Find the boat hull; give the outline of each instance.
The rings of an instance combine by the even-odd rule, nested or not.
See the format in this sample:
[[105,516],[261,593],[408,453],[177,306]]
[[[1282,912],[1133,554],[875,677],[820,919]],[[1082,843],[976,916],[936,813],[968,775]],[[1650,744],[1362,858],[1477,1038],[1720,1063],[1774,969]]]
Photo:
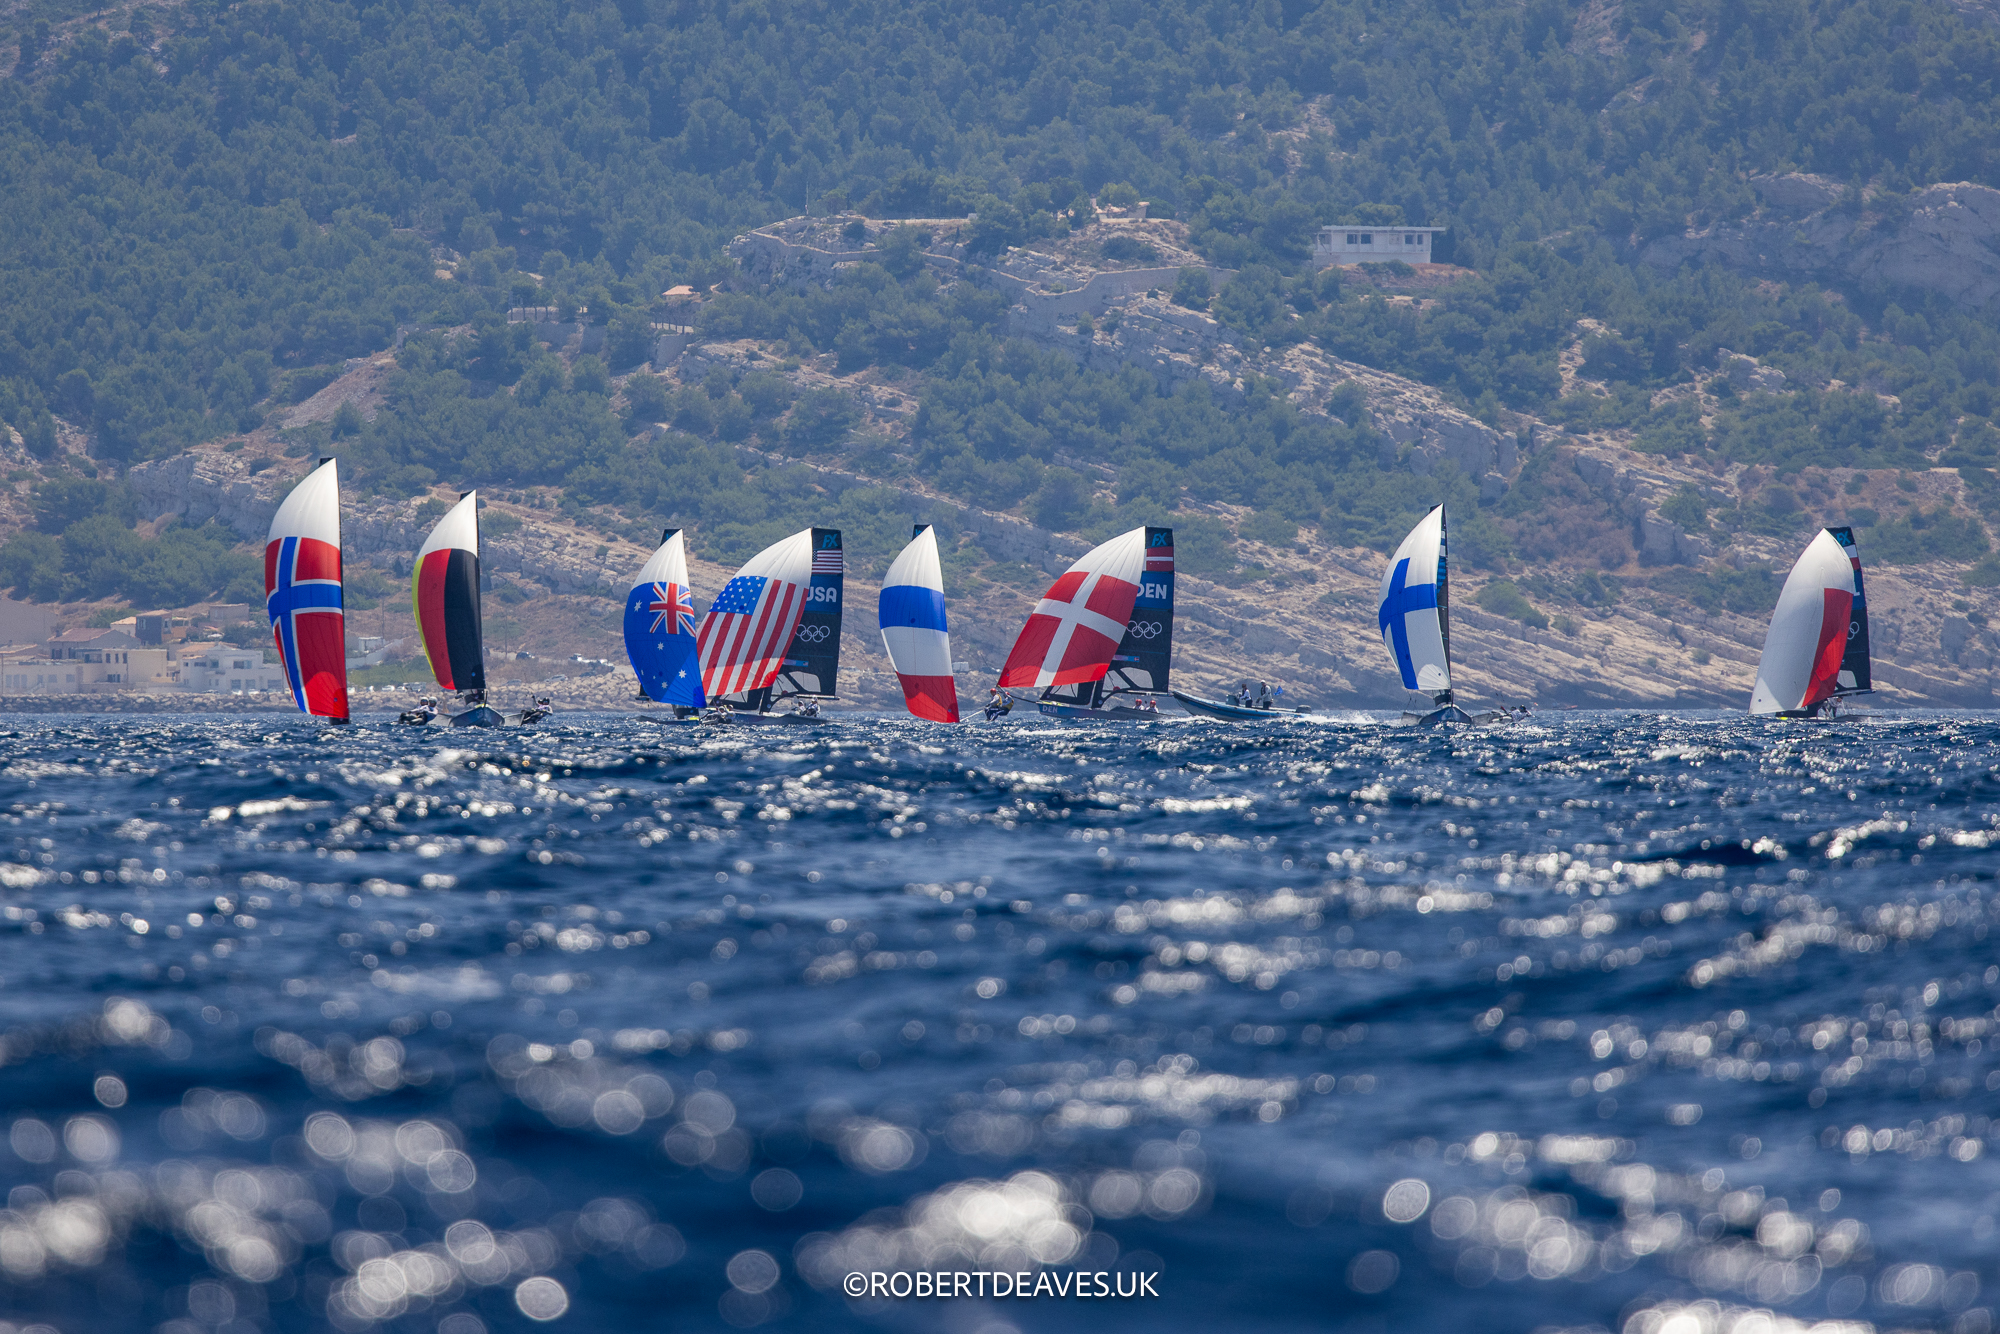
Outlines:
[[1242,706],[1195,696],[1176,690],[1170,692],[1173,698],[1190,712],[1199,716],[1228,721],[1264,721],[1276,718],[1291,718],[1306,711],[1302,708],[1284,709],[1264,709]]
[[1424,728],[1458,726],[1480,726],[1504,721],[1511,715],[1498,711],[1490,711],[1475,715],[1455,705],[1448,705],[1422,714],[1405,712],[1403,716],[1405,726]]
[[742,710],[732,712],[727,721],[732,724],[791,726],[803,726],[827,723],[829,719],[823,715],[807,717],[791,713],[764,713]]
[[1144,712],[1130,708],[1090,708],[1043,701],[1038,703],[1038,709],[1042,715],[1063,720],[1133,722],[1156,721],[1162,716],[1156,712]]
[[451,716],[450,726],[454,728],[469,727],[498,728],[505,726],[506,720],[501,712],[489,706],[479,705],[463,713]]

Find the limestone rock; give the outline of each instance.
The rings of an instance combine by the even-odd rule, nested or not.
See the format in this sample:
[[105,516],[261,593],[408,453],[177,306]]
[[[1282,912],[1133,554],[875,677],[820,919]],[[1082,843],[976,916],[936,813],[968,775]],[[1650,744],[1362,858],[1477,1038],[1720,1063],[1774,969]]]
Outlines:
[[1873,197],[1848,203],[1839,185],[1823,177],[1795,173],[1752,180],[1763,206],[1743,221],[1720,223],[1651,242],[1641,257],[1662,269],[1705,260],[1742,270],[1792,278],[1843,278],[1936,290],[1967,309],[1985,309],[2000,301],[2000,190],[1971,183],[1936,184],[1892,202]]

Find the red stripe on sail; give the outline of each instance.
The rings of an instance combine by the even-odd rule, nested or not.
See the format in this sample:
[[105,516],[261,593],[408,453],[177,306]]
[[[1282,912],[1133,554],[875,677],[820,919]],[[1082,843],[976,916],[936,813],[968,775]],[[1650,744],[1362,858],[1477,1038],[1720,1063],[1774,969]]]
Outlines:
[[1853,596],[1851,592],[1839,589],[1823,588],[1823,617],[1811,675],[1805,696],[1799,707],[1809,709],[1831,697],[1837,687],[1839,668],[1845,653]]
[[[736,669],[739,689],[748,691],[758,687],[763,665],[768,656],[769,630],[780,603],[780,589],[784,592],[788,603],[789,584],[777,586],[768,584],[754,620],[754,628],[746,634],[743,649],[739,654]],[[745,616],[745,626],[752,626],[753,617]]]
[[931,721],[955,723],[959,721],[955,678],[948,677],[899,674],[899,681],[903,689],[907,708],[913,716]]
[[311,580],[324,580],[337,581],[341,579],[341,552],[339,547],[318,539],[300,538],[295,558],[293,579],[295,583]]
[[737,684],[743,677],[741,666],[742,654],[748,642],[754,613],[743,613],[736,616],[728,627],[719,662],[718,688],[712,693],[721,694],[733,693],[739,688]]
[[1055,670],[1053,684],[1074,684],[1095,681],[1106,675],[1111,658],[1116,652],[1118,642],[1080,624],[1074,628],[1060,663]]
[[1109,576],[1102,576],[1094,587],[1085,604],[1087,609],[1121,623],[1129,621],[1139,590],[1137,585]]
[[1072,601],[1078,589],[1089,576],[1089,572],[1072,569],[1060,576],[1044,595],[1042,602],[1067,602]]
[[444,548],[429,553],[423,557],[419,570],[417,585],[417,603],[421,634],[434,676],[442,689],[457,690],[452,678],[445,614],[445,598],[447,575],[452,549]]
[[348,696],[346,688],[344,614],[332,611],[295,613],[294,620],[299,676],[303,683],[307,712],[315,716],[346,719],[348,715]]
[[998,682],[1003,687],[1031,687],[1037,684],[1039,672],[1061,623],[1058,618],[1038,612],[1029,617],[1008,658]]
[[753,658],[746,668],[748,673],[746,689],[755,689],[767,684],[781,670],[783,655],[796,629],[797,618],[793,613],[794,599],[802,613],[803,599],[799,586],[785,582],[781,600],[774,600],[775,614],[767,623],[760,625],[758,638],[753,643]]

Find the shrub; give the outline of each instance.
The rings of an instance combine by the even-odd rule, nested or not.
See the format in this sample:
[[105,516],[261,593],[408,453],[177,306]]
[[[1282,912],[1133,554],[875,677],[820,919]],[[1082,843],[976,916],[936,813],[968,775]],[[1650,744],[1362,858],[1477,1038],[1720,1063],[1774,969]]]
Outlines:
[[1548,627],[1549,619],[1533,606],[1511,580],[1497,580],[1487,584],[1474,597],[1475,604],[1489,612],[1509,618],[1539,629]]
[[1861,546],[1864,561],[1887,565],[1909,565],[1941,560],[1970,561],[1991,550],[1991,542],[1978,519],[1957,515],[1942,505],[1927,514],[1918,510],[1888,523],[1869,529]]

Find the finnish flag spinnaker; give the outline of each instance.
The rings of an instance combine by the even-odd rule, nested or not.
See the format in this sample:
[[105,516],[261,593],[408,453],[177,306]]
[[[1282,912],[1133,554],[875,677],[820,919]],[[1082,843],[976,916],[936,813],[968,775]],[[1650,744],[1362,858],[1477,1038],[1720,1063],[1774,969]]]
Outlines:
[[1384,644],[1392,654],[1405,689],[1447,697],[1452,689],[1449,657],[1447,539],[1444,506],[1438,505],[1421,520],[1392,555],[1382,581],[1378,624]]

